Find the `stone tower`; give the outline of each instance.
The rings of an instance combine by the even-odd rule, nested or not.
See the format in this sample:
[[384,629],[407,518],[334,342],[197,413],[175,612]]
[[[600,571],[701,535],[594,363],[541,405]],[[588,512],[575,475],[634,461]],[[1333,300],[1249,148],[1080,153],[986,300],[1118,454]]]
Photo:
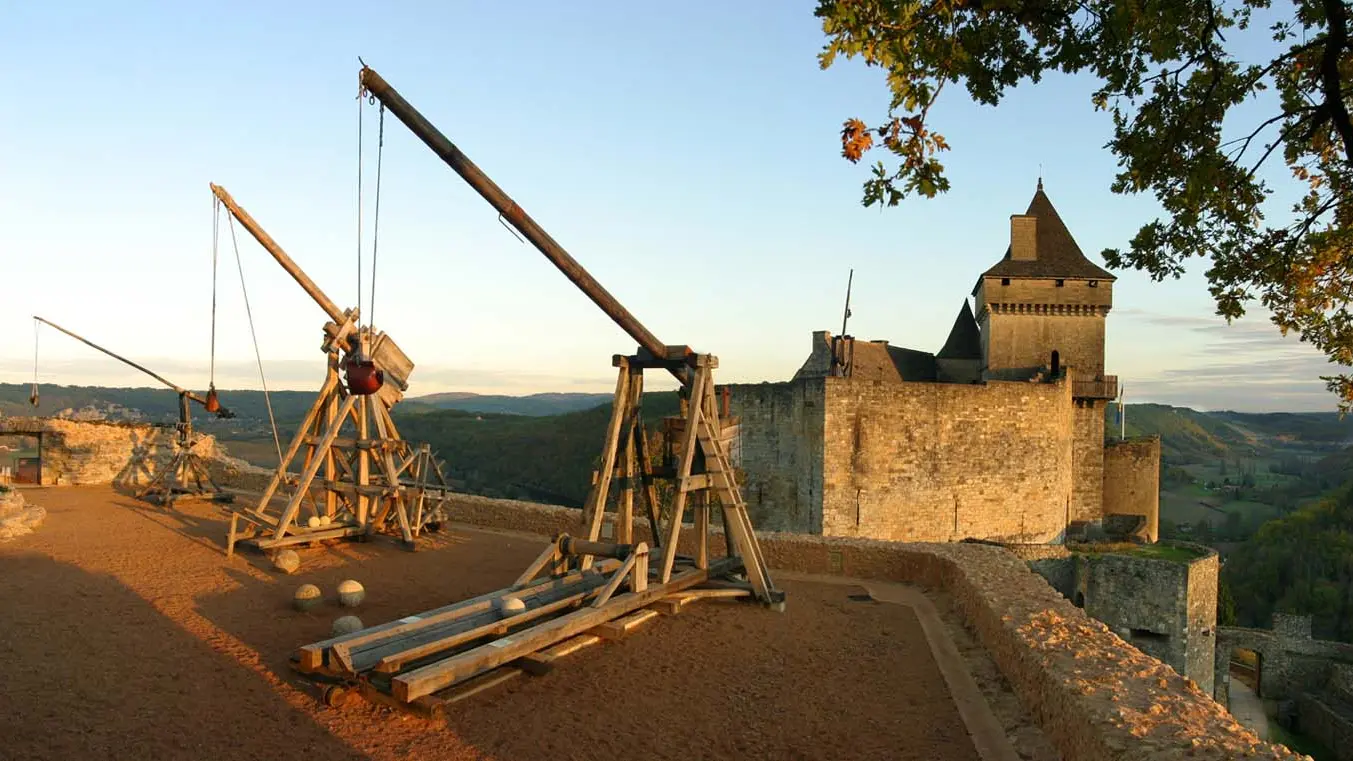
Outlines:
[[1002,259],[980,276],[974,290],[985,378],[1017,380],[1041,374],[1045,377],[1065,375],[1071,383],[1076,405],[1074,461],[1075,483],[1068,511],[1069,522],[1096,521],[1102,515],[1104,410],[1107,402],[1117,396],[1117,378],[1105,375],[1105,322],[1112,305],[1113,275],[1089,260],[1082,252],[1045,193],[1041,179],[1025,214],[1010,217],[1010,244]]

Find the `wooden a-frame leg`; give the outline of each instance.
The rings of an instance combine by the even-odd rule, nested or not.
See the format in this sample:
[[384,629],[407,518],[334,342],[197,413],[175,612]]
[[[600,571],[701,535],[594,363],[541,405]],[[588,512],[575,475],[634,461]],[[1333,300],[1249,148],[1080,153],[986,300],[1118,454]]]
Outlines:
[[667,535],[665,539],[660,579],[665,585],[671,578],[683,515],[688,492],[686,487],[690,477],[698,435],[698,423],[701,418],[701,402],[704,396],[708,379],[708,369],[701,366],[696,372],[696,376],[691,392],[682,440],[678,469],[674,483],[676,488],[672,514],[669,518]]
[[[599,540],[604,511],[617,458],[622,424],[626,418],[630,400],[628,392],[631,377],[627,362],[622,360],[619,368],[612,412],[608,425],[602,458],[594,484],[585,505],[583,517],[587,538],[591,541]],[[591,567],[593,560],[591,554],[580,557],[580,568],[586,569]]]
[[[323,462],[323,458],[313,458],[302,475],[296,490],[279,520],[276,530],[275,538],[282,539],[294,519],[299,509],[301,501],[307,494],[310,486]],[[356,403],[358,397],[348,396],[344,401],[338,416],[329,422],[327,429],[321,438],[318,446],[322,449],[332,446],[346,416]]]

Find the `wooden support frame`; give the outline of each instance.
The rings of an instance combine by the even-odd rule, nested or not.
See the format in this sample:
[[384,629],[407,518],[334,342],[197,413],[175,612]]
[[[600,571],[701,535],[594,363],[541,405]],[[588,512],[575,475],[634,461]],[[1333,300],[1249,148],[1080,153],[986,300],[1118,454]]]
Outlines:
[[[254,507],[234,510],[227,538],[226,556],[233,555],[236,544],[242,541],[262,550],[339,538],[369,539],[378,535],[392,535],[409,550],[424,530],[436,527],[448,517],[451,489],[440,464],[426,444],[416,445],[401,438],[389,410],[402,398],[402,391],[388,380],[375,395],[350,394],[340,374],[340,347],[349,341],[377,348],[370,353],[380,365],[391,364],[400,377],[407,377],[413,366],[385,334],[358,327],[350,316],[343,324],[326,324],[326,375],[316,399],[298,428],[262,496]],[[311,527],[311,517],[320,519]]]
[[[545,674],[555,659],[581,645],[619,638],[664,610],[673,614],[696,599],[749,597],[775,609],[783,609],[785,596],[773,584],[746,511],[727,451],[728,415],[719,410],[712,377],[717,359],[695,354],[693,380],[680,417],[667,422],[681,433],[673,468],[654,469],[648,459],[641,408],[644,370],[658,365],[641,357],[615,357],[618,374],[614,403],[598,470],[581,516],[581,536],[557,535],[508,587],[479,597],[303,647],[294,660],[302,673],[358,684],[359,692],[379,702],[419,710],[453,701],[520,673]],[[729,552],[717,559],[709,551],[713,510],[720,512]],[[678,554],[687,506],[693,515],[693,556]],[[673,480],[673,504],[666,510],[657,499],[659,470]],[[639,539],[636,500],[644,503],[654,544]],[[602,529],[608,523],[615,530],[605,538]]]

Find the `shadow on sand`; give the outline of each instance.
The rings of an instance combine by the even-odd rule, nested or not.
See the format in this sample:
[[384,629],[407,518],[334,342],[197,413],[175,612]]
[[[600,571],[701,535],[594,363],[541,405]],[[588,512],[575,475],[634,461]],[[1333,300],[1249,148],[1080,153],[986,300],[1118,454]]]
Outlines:
[[41,554],[0,555],[0,579],[5,580],[4,612],[0,619],[0,661],[7,667],[0,693],[0,734],[6,759],[116,758],[121,759],[366,759],[271,689],[258,674],[184,630],[111,575],[92,573]]

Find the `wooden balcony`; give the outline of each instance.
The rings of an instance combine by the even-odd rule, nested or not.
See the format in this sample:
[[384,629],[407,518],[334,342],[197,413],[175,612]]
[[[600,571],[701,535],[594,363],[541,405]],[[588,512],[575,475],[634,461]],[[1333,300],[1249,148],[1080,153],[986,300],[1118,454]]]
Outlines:
[[1072,384],[1073,398],[1112,400],[1117,398],[1118,388],[1118,381],[1117,376],[1101,376],[1093,380],[1075,380]]

